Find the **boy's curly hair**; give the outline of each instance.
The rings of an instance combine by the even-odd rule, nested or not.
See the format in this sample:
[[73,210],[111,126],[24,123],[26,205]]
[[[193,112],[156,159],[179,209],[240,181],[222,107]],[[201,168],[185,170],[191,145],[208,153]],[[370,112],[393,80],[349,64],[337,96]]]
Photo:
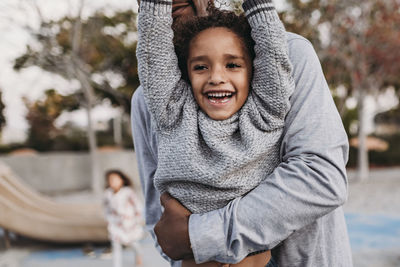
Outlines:
[[251,28],[244,14],[240,14],[238,15],[231,11],[220,10],[210,3],[208,9],[208,15],[199,17],[195,16],[178,19],[172,26],[174,33],[174,42],[175,50],[178,60],[179,67],[182,73],[182,78],[190,83],[187,68],[187,61],[189,53],[190,41],[201,32],[209,28],[222,27],[226,28],[236,34],[240,39],[246,51],[249,55],[252,61],[254,58],[254,42],[251,36]]

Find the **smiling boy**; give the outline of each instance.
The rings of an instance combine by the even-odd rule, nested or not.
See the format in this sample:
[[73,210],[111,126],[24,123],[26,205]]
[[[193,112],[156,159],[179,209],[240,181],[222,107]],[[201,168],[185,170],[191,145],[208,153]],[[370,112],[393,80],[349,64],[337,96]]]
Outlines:
[[[279,163],[279,142],[283,129],[285,116],[290,107],[289,97],[295,87],[291,74],[291,65],[288,59],[285,30],[270,0],[260,1],[259,6],[247,19],[244,15],[238,16],[231,12],[210,8],[209,15],[185,20],[175,31],[175,48],[172,42],[173,32],[171,26],[171,7],[168,3],[142,0],[140,7],[138,30],[139,34],[137,53],[140,81],[143,88],[146,101],[156,125],[159,139],[158,157],[159,161],[154,179],[156,188],[162,193],[167,192],[177,199],[193,213],[200,213],[223,207],[231,200],[245,194],[258,185]],[[181,74],[186,72],[188,80]]]

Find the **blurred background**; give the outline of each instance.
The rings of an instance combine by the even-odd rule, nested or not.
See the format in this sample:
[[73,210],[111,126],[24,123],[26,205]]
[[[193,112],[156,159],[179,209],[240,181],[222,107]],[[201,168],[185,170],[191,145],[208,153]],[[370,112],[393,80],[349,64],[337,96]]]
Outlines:
[[[136,28],[137,6],[135,0],[1,0],[0,6],[0,266],[70,266],[74,264],[84,266],[112,266],[104,251],[109,247],[99,213],[100,201],[104,186],[104,171],[113,168],[121,169],[132,177],[136,190],[140,190],[129,119],[131,95],[139,85],[135,53],[137,38]],[[351,147],[348,168],[350,182],[348,202],[345,208],[354,257],[355,266],[400,266],[400,132],[400,0],[287,0],[275,2],[287,30],[304,36],[314,45],[348,136]],[[142,241],[146,251],[145,266],[165,266],[152,247],[151,239]],[[71,225],[78,227],[75,232],[83,231],[88,234],[67,239]],[[84,207],[87,213],[98,220],[77,218]],[[240,2],[235,0],[228,5],[238,9]],[[124,253],[125,261],[130,263],[130,251]]]

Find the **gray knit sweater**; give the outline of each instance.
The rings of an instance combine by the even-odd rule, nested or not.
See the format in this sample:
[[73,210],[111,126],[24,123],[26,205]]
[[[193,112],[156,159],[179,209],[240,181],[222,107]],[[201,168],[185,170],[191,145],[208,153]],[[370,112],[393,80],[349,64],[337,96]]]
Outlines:
[[176,54],[174,50],[171,12],[172,0],[141,0],[138,29],[139,34],[137,52],[140,81],[144,91],[144,96],[153,120],[157,126],[158,144],[158,164],[155,176],[155,186],[161,193],[168,192],[194,213],[201,213],[223,207],[231,200],[245,194],[255,187],[273,171],[280,161],[279,156],[280,139],[283,129],[285,116],[290,108],[289,98],[294,89],[294,83],[291,75],[292,67],[289,61],[285,30],[270,0],[248,0],[242,5],[252,29],[252,36],[256,44],[255,49],[256,56],[253,62],[253,78],[249,95],[246,102],[238,112],[228,119],[220,121],[209,118],[198,106],[193,96],[191,88],[181,77]]

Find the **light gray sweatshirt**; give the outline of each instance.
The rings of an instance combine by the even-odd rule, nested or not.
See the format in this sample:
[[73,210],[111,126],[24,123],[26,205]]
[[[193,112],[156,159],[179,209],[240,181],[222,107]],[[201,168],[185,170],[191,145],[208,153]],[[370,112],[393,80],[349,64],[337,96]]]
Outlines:
[[158,166],[155,175],[155,186],[161,193],[168,192],[194,213],[201,213],[223,207],[232,200],[247,193],[258,185],[276,168],[280,161],[279,152],[285,117],[290,107],[289,98],[294,89],[294,83],[291,75],[292,67],[289,60],[286,37],[286,33],[271,0],[249,0],[244,3],[243,7],[252,30],[252,36],[255,42],[255,53],[253,77],[248,98],[242,108],[229,119],[218,121],[209,118],[198,106],[193,96],[191,87],[182,79],[172,41],[173,36],[171,11],[172,1],[141,0],[138,29],[139,33],[137,53],[140,80],[146,101],[157,129],[158,139]]

